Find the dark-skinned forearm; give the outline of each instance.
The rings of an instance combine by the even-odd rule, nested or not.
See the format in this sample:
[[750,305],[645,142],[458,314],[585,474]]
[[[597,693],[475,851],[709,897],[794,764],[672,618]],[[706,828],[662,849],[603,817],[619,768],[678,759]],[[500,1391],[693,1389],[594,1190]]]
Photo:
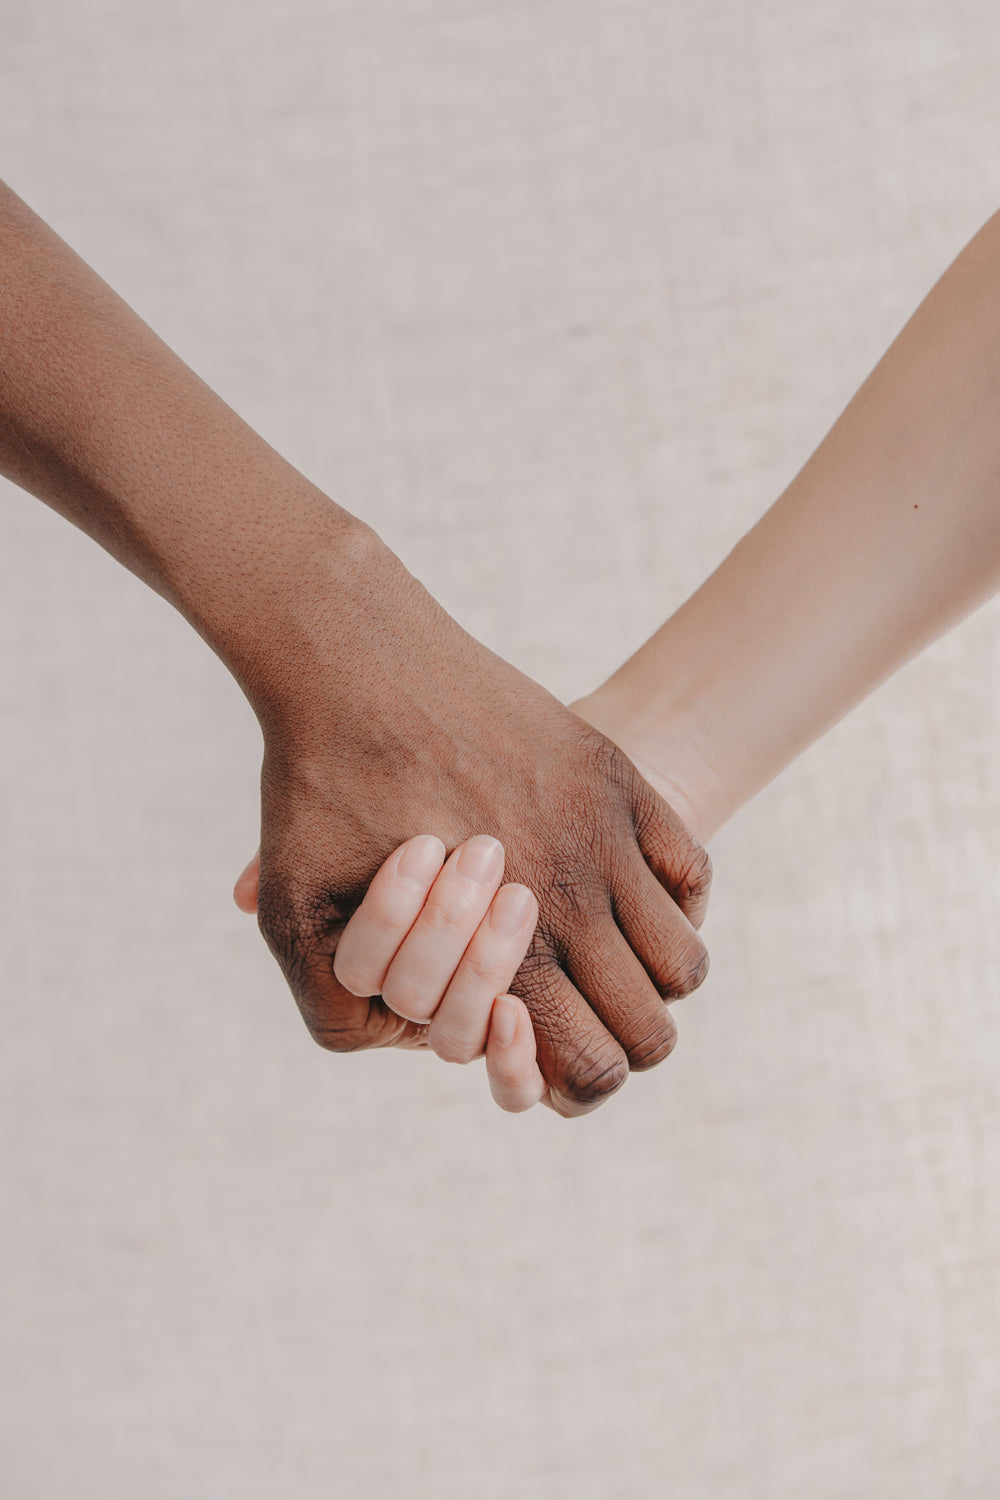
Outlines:
[[[340,638],[350,650],[351,580],[385,550],[371,531],[306,481],[199,379],[87,265],[8,188],[0,184],[0,470],[81,528],[179,610],[225,661],[265,719],[278,691],[318,638]],[[313,630],[314,615],[328,623],[336,611],[335,629]]]

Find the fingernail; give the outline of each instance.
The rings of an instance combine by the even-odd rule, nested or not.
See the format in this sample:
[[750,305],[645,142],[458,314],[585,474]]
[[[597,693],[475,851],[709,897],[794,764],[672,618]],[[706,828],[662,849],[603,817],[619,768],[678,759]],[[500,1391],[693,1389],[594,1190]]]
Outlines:
[[441,840],[431,835],[422,835],[410,841],[405,847],[397,865],[397,875],[414,883],[427,884],[435,877],[443,862],[445,849]]
[[502,844],[494,838],[484,835],[471,838],[461,851],[456,864],[456,870],[458,874],[478,884],[485,885],[495,878],[502,865],[504,853]]
[[502,1046],[512,1045],[516,1034],[518,1011],[516,1006],[509,996],[500,996],[494,1002],[491,1023],[491,1033]]
[[514,936],[520,931],[533,907],[534,899],[531,892],[524,886],[514,884],[501,887],[494,899],[490,909],[489,923],[492,928],[505,936]]

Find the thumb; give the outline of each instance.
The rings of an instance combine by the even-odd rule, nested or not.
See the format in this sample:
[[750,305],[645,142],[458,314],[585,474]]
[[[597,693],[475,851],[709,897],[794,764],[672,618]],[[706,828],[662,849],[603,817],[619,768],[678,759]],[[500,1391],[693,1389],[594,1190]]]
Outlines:
[[235,903],[242,912],[253,916],[257,912],[260,876],[260,853],[259,848],[236,881],[233,893]]

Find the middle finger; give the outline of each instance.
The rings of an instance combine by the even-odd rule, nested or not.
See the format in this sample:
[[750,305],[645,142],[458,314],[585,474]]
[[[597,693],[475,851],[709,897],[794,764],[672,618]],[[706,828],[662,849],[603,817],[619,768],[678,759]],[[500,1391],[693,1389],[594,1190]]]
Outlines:
[[508,990],[531,944],[538,913],[537,903],[532,892],[524,885],[512,884],[501,888],[494,897],[488,914],[480,923],[466,950],[429,1027],[427,1039],[432,1049],[445,1061],[466,1063],[481,1055],[485,1047],[494,999]]
[[396,1014],[413,1021],[426,1022],[434,1014],[501,880],[504,866],[504,849],[498,840],[482,834],[468,840],[453,854],[437,878],[420,913],[392,961],[382,984],[382,998]]

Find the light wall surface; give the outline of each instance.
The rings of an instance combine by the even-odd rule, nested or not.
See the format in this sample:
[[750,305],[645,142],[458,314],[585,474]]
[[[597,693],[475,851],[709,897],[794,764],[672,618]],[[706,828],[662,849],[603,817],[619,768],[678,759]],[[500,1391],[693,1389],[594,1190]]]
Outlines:
[[[62,520],[6,483],[0,507],[0,916],[5,1034],[0,1056],[2,1490],[14,1500],[648,1500],[988,1500],[1000,1481],[1000,609],[996,600],[908,666],[742,812],[715,838],[710,979],[676,1011],[682,1039],[670,1060],[582,1121],[496,1110],[482,1072],[403,1053],[334,1057],[313,1047],[255,927],[230,904],[230,885],[256,844],[259,733],[238,689],[181,618]],[[470,631],[567,700],[594,686],[682,601],[784,488],[938,275],[1000,202],[1000,18],[988,0],[673,4],[655,0],[173,0],[167,7],[121,0],[0,5],[0,172],[253,426],[335,499],[366,518]]]

